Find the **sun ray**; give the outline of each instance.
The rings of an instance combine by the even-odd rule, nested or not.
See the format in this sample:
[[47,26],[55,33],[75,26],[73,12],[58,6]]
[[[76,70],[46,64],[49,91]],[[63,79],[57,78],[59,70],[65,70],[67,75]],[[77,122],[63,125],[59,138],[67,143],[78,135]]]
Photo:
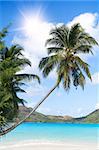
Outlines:
[[17,31],[15,32],[20,31],[21,31],[26,35],[30,36],[37,32],[37,34],[39,30],[43,30],[41,29],[43,24],[44,24],[44,20],[42,16],[40,15],[42,14],[40,9],[37,9],[39,10],[33,13],[25,13],[21,10],[19,10],[19,11],[23,18],[22,19],[21,26],[17,28],[13,29],[13,31]]

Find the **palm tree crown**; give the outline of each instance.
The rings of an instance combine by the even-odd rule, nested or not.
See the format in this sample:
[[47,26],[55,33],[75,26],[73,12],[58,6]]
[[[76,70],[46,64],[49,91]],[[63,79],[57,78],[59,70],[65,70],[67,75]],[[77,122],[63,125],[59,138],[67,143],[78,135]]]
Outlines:
[[5,116],[6,120],[11,118],[12,119],[18,112],[19,104],[20,104],[24,105],[25,101],[17,96],[17,93],[20,92],[26,92],[20,87],[25,84],[24,81],[24,80],[28,80],[35,79],[39,82],[40,82],[40,80],[38,76],[34,74],[23,74],[19,73],[24,67],[28,65],[31,66],[31,62],[23,56],[22,52],[23,50],[23,48],[18,45],[14,45],[9,48],[5,47],[7,48],[2,49],[1,54],[0,52],[1,57],[0,62],[0,114],[1,116]]
[[85,80],[85,74],[87,75],[89,79],[91,79],[91,75],[89,69],[89,65],[81,59],[80,55],[78,54],[83,53],[85,54],[92,53],[92,49],[93,45],[98,45],[98,44],[94,38],[92,37],[87,33],[84,30],[81,26],[80,24],[76,24],[69,28],[67,26],[63,25],[59,27],[55,27],[55,28],[51,30],[50,34],[51,38],[46,41],[47,50],[48,54],[48,57],[42,58],[41,62],[40,60],[39,68],[42,70],[44,77],[47,77],[51,71],[55,68],[56,68],[57,76],[57,81],[58,85],[62,80],[64,88],[67,90],[70,88],[71,83],[73,83],[73,85],[77,87],[79,85],[83,88],[84,88]]

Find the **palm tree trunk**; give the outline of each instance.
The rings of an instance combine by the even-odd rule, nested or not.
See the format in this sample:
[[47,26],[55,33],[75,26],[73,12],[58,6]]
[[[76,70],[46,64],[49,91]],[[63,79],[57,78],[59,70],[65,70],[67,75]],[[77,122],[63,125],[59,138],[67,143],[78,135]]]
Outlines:
[[37,104],[32,110],[24,119],[17,123],[12,126],[4,131],[0,133],[0,136],[2,136],[8,133],[13,130],[22,123],[29,117],[30,117],[31,114],[37,110],[37,109],[46,99],[56,88],[58,85],[58,83],[56,84],[55,85],[47,94],[44,98],[37,103]]

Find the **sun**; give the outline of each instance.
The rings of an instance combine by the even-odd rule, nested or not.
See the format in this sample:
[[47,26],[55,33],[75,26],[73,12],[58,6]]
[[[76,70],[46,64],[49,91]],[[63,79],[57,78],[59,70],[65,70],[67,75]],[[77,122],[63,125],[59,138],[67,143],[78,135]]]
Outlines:
[[24,28],[24,30],[25,34],[29,36],[33,35],[34,33],[38,33],[38,31],[42,28],[43,22],[40,17],[36,17],[32,16],[34,17],[27,17],[27,20],[26,18],[23,24]]
[[38,10],[31,12],[24,12],[20,10],[20,14],[22,15],[22,19],[21,26],[23,28],[21,28],[26,35],[30,36],[34,34],[34,33],[38,33],[40,29],[41,30],[42,30],[42,26],[44,26],[44,19],[45,21],[43,14],[42,16],[42,12],[41,9],[38,9]]
[[44,16],[41,10],[37,11],[37,10],[34,12],[35,11],[31,12],[26,12],[26,11],[24,12],[20,10],[21,11],[19,11],[21,15],[20,20],[19,27],[14,29],[13,31],[19,32],[21,36],[22,35],[24,37],[29,38],[35,41],[35,39],[41,39],[42,37],[42,41],[44,38],[44,40],[48,38],[49,34],[49,32],[51,28],[53,25],[53,24],[48,22],[45,16],[45,14]]
[[18,27],[13,29],[13,31],[18,32],[19,32],[24,36],[28,37],[29,39],[29,37],[33,39],[34,38],[41,38],[42,35],[45,35],[47,39],[49,31],[51,26],[52,26],[52,24],[48,22],[44,14],[43,14],[41,9],[39,9],[34,11],[28,12],[30,11],[25,11],[19,10],[21,18],[20,16],[20,24],[19,22],[20,26]]

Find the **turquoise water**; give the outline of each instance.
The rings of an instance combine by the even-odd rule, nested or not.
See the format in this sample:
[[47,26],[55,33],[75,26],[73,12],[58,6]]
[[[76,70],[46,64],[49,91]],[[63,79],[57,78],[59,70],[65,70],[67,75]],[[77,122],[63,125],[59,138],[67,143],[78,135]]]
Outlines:
[[56,123],[23,123],[15,129],[15,130],[3,137],[2,138],[0,142],[3,143],[8,143],[13,141],[14,142],[23,141],[27,141],[31,140],[36,141],[40,140],[45,141],[45,140],[50,141],[66,141],[70,140],[77,141],[97,142],[98,140],[99,124],[74,124]]

